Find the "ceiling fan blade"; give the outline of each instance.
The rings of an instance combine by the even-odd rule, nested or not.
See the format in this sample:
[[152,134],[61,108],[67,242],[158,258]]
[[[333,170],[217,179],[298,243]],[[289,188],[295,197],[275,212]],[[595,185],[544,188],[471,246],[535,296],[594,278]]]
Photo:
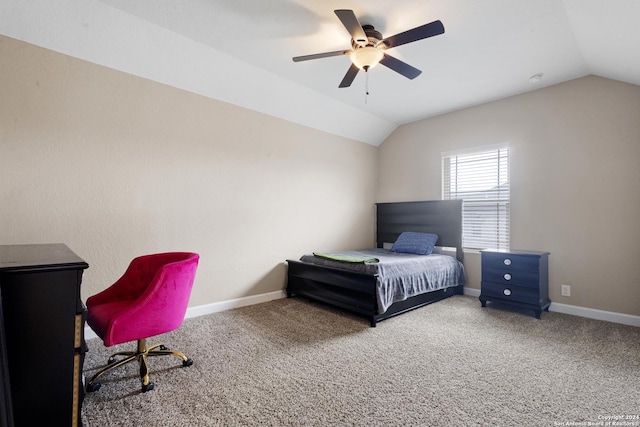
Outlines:
[[410,79],[414,79],[421,74],[421,70],[417,69],[406,63],[385,53],[380,63],[381,64],[389,68]]
[[352,10],[334,10],[334,12],[348,31],[354,41],[359,44],[363,45],[367,43],[367,37],[361,25]]
[[349,87],[352,83],[356,76],[359,70],[359,68],[353,64],[351,64],[351,65],[339,86],[339,88],[342,88]]
[[294,62],[298,62],[316,59],[335,56],[343,55],[351,53],[351,50],[339,50],[341,51],[336,51],[307,55],[295,57],[292,58]]
[[440,19],[432,22],[398,34],[389,37],[382,40],[386,47],[390,48],[398,46],[444,33],[444,27]]

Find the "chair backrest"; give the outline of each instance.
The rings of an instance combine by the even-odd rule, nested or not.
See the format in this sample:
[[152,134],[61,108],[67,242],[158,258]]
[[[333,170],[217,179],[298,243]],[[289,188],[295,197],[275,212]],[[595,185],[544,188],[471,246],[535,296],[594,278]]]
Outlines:
[[171,252],[140,256],[134,259],[122,277],[104,293],[104,298],[88,299],[87,304],[91,313],[91,303],[98,304],[108,302],[105,297],[110,293],[108,299],[122,305],[122,309],[112,315],[107,328],[102,338],[106,346],[146,338],[175,330],[183,323],[199,261],[199,254],[188,252]]
[[158,310],[161,316],[155,320],[155,327],[161,329],[163,333],[176,329],[180,326],[184,318],[187,308],[199,260],[199,255],[195,253],[179,252],[172,252],[143,256],[143,262],[147,264],[148,274],[156,270],[140,298],[145,300],[146,311],[150,309]]

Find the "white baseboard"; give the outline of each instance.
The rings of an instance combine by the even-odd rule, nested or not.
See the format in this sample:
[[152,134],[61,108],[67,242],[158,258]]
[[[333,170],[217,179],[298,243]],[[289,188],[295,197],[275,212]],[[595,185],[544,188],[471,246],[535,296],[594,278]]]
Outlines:
[[[640,327],[640,316],[631,315],[588,308],[552,302],[549,308],[549,311],[572,315],[599,320],[633,326]],[[480,297],[480,290],[478,289],[464,287],[464,295],[476,297]]]
[[[245,297],[224,301],[193,307],[189,307],[185,315],[185,318],[191,318],[224,311],[235,308],[262,303],[277,299],[284,298],[287,294],[282,290],[263,294]],[[85,339],[90,339],[98,337],[92,329],[87,325],[85,325]]]
[[550,306],[550,311],[594,319],[612,322],[632,326],[640,327],[640,316],[631,315],[594,309],[552,302]]
[[479,289],[464,287],[464,295],[472,296],[475,297],[479,297],[480,295],[480,291]]
[[[268,293],[245,297],[188,308],[186,313],[185,318],[190,318],[224,311],[235,308],[262,303],[286,297],[285,291],[275,291]],[[640,316],[630,315],[582,307],[563,304],[552,302],[549,309],[550,311],[617,323],[640,327]],[[475,297],[479,297],[480,293],[479,289],[464,287],[464,295]],[[97,336],[87,324],[85,327],[85,339],[97,338]]]
[[245,297],[224,301],[209,304],[201,306],[192,307],[188,308],[185,317],[186,318],[196,317],[213,313],[225,311],[230,309],[262,303],[286,297],[285,291],[281,290],[268,293]]
[[93,339],[94,338],[98,338],[98,337],[94,331],[87,325],[85,323],[84,334],[85,340]]

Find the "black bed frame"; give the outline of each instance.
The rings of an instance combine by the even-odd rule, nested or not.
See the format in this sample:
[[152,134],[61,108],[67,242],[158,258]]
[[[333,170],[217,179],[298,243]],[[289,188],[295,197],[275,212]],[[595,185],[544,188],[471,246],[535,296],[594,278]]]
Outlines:
[[[366,317],[370,320],[371,326],[375,327],[377,322],[405,312],[449,297],[455,294],[463,294],[463,285],[422,294],[393,304],[383,313],[379,313],[376,295],[377,275],[356,272],[345,269],[322,266],[295,260],[288,260],[287,296],[300,295],[341,308]],[[462,241],[462,200],[437,200],[429,201],[387,203],[376,203],[377,216],[376,239],[378,248],[382,248],[385,243],[393,243],[403,231],[412,231],[438,234],[439,238],[437,243],[439,247],[455,248],[457,259],[462,262],[463,258]]]

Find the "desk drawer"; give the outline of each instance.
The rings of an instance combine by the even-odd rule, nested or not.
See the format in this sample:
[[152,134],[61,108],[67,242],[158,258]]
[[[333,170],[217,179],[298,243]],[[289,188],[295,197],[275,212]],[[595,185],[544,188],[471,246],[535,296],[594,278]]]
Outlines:
[[482,268],[482,282],[491,282],[508,285],[520,285],[538,289],[540,276],[538,271],[524,271],[504,269],[486,268]]
[[516,302],[536,304],[540,303],[540,299],[538,290],[533,288],[514,285],[508,285],[493,283],[482,282],[481,287],[481,293],[483,296],[499,298],[505,300],[510,300]]

